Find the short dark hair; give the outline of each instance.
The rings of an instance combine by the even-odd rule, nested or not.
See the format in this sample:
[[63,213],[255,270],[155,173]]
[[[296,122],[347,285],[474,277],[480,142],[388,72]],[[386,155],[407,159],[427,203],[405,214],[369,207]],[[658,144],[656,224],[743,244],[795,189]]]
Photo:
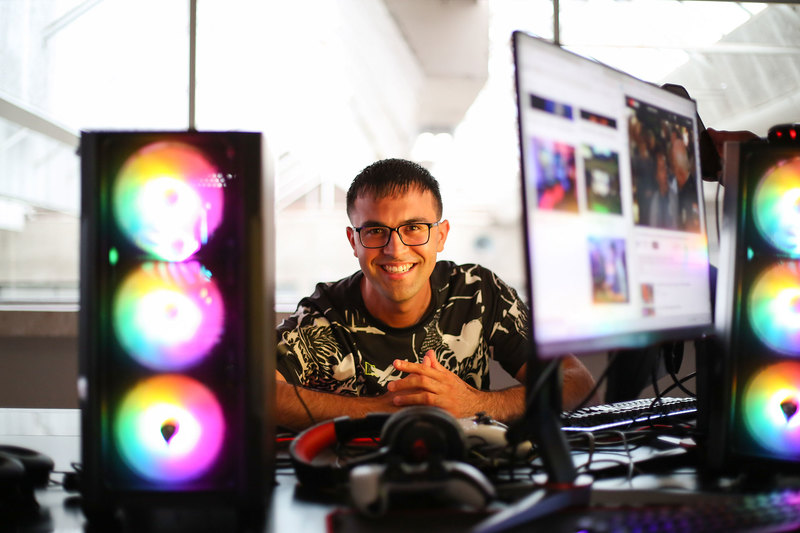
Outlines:
[[416,163],[405,159],[390,158],[377,161],[364,168],[354,179],[347,193],[346,201],[348,218],[353,210],[357,197],[365,195],[373,195],[377,198],[404,193],[412,188],[417,188],[422,191],[428,191],[432,193],[436,202],[437,220],[442,217],[443,205],[438,182],[427,169]]

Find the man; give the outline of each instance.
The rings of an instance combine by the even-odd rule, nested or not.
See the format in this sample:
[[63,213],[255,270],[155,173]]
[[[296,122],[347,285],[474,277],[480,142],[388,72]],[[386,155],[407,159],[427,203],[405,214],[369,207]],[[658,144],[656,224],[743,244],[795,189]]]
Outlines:
[[678,201],[677,190],[672,188],[669,179],[667,160],[666,154],[661,146],[655,149],[654,156],[656,165],[654,177],[655,175],[656,188],[651,200],[649,211],[649,225],[660,228],[677,229]]
[[[347,212],[352,226],[347,228],[347,236],[361,270],[339,282],[318,284],[314,295],[301,301],[296,312],[278,327],[277,389],[279,425],[298,430],[318,421],[345,415],[358,418],[370,412],[390,412],[412,405],[431,405],[443,408],[456,417],[467,417],[483,411],[500,421],[510,421],[524,414],[524,386],[489,392],[489,361],[492,357],[521,382],[525,380],[527,349],[527,310],[514,291],[484,267],[437,261],[437,254],[443,250],[450,224],[442,219],[442,203],[437,181],[423,167],[402,159],[386,159],[368,166],[355,178],[347,194]],[[594,385],[591,375],[573,356],[563,362],[565,408],[575,407]]]
[[700,212],[697,185],[694,178],[691,174],[692,164],[689,158],[686,145],[682,139],[673,132],[670,144],[670,166],[677,185],[677,222],[680,230],[698,232],[700,228]]

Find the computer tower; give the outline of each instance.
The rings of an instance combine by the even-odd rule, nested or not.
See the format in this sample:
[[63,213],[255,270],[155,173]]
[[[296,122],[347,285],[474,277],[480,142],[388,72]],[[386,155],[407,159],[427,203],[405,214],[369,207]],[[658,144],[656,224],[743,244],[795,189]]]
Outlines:
[[239,132],[83,131],[80,146],[82,185],[79,344],[79,396],[81,411],[82,460],[80,485],[83,507],[89,520],[134,520],[155,512],[202,516],[202,521],[258,521],[264,518],[266,499],[274,478],[274,311],[272,182],[267,147],[260,133]]
[[724,158],[724,178],[725,192],[716,304],[717,343],[703,360],[700,374],[703,387],[706,459],[711,470],[752,473],[765,473],[792,470],[800,463],[800,146],[794,142],[793,128],[784,128],[786,135],[773,128],[768,139],[743,143],[726,143]]

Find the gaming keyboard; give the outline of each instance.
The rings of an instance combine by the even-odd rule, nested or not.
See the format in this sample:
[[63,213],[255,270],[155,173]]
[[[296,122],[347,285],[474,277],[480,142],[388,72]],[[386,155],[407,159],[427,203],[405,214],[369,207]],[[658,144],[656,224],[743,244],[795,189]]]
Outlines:
[[733,495],[694,495],[693,502],[676,505],[662,504],[652,504],[639,507],[595,508],[563,518],[557,528],[550,531],[588,531],[626,533],[636,532],[659,533],[685,532],[690,533],[727,533],[742,532],[755,533],[794,532],[800,530],[800,492],[796,489],[777,489],[769,492]]
[[662,397],[659,403],[653,398],[639,399],[621,402],[586,407],[573,411],[566,411],[561,414],[562,430],[567,431],[596,431],[606,429],[627,427],[636,424],[645,424],[657,419],[675,419],[695,414],[697,410],[697,402],[695,398],[671,397]]

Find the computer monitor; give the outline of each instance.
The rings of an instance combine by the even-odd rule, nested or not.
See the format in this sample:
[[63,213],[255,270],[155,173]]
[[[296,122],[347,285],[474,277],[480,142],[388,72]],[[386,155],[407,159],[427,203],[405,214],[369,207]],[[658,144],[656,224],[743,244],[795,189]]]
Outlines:
[[661,341],[697,338],[713,329],[708,246],[698,144],[698,120],[695,102],[528,34],[516,31],[513,35],[521,158],[524,224],[532,330],[538,356],[547,359],[570,353],[578,354],[652,345]]
[[552,488],[532,493],[481,523],[475,533],[498,533],[569,506],[588,505],[590,487],[579,479],[559,423],[561,399],[557,368],[558,357],[628,347],[644,347],[660,341],[697,338],[713,330],[708,250],[699,156],[698,119],[695,102],[522,32],[512,35],[516,75],[524,225],[532,338],[527,377],[526,411],[520,431],[536,444]]
[[552,488],[532,493],[481,523],[475,533],[498,533],[569,506],[587,505],[589,501],[588,487],[579,479],[558,420],[561,402],[557,365],[559,356],[647,346],[663,341],[696,338],[712,331],[711,285],[699,155],[698,117],[695,102],[521,31],[512,34],[516,78],[524,226],[532,338],[527,377],[526,411],[518,433],[528,436],[536,444]]

